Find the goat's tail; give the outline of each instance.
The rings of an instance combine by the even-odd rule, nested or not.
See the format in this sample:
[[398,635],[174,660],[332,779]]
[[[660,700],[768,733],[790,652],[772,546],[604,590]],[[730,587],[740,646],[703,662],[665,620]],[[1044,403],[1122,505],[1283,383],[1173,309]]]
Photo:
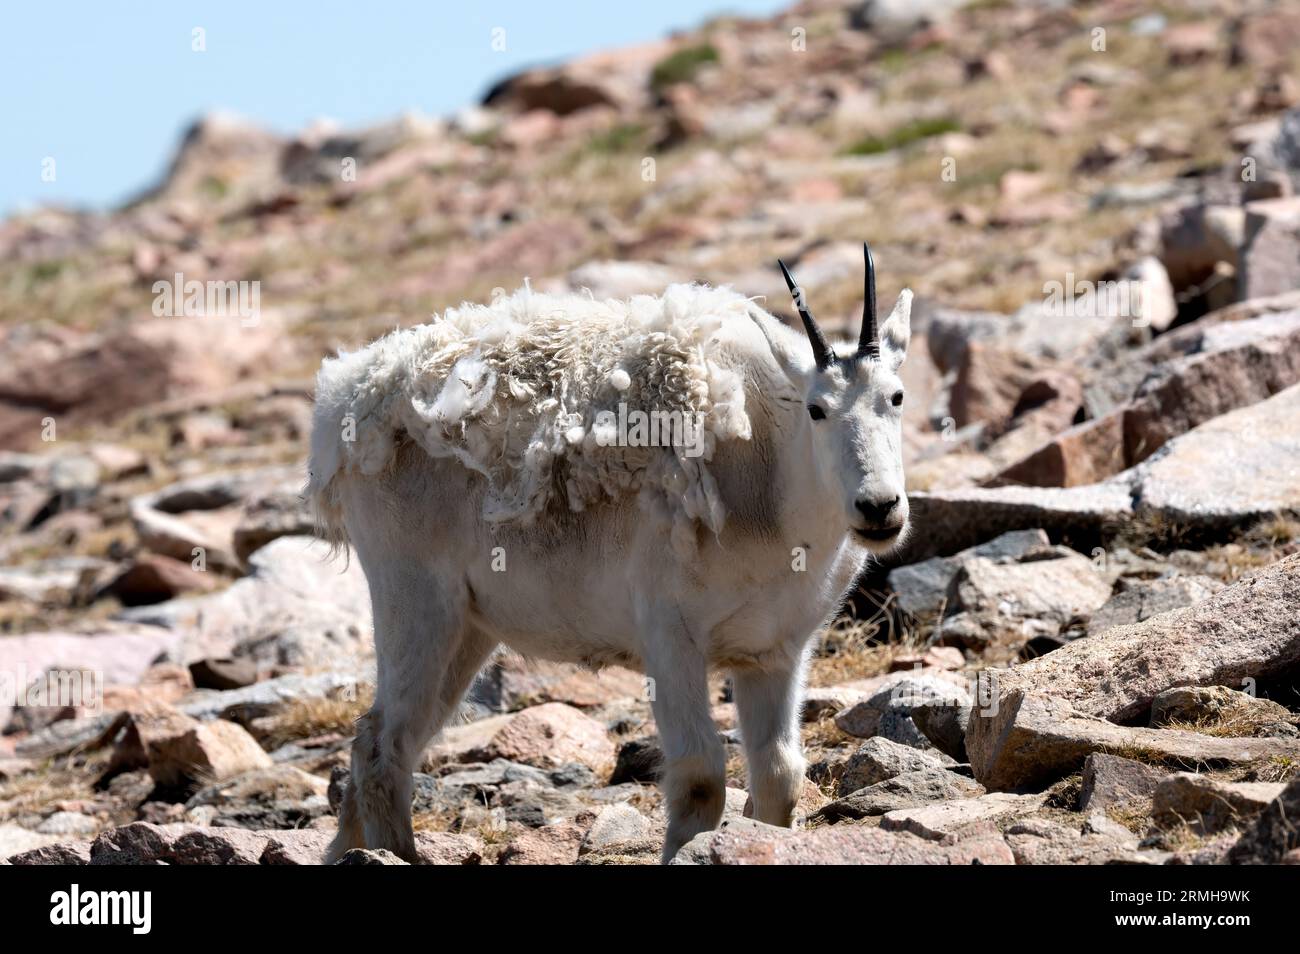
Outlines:
[[314,473],[309,478],[304,494],[308,500],[314,521],[316,535],[329,544],[331,558],[347,548],[348,538],[336,481],[332,479],[323,486],[317,486]]
[[307,483],[304,493],[313,515],[317,535],[329,544],[332,556],[345,549],[348,542],[339,483],[346,466],[346,449],[343,444],[344,433],[340,423],[350,413],[345,404],[346,391],[338,373],[341,362],[326,359],[318,376],[311,432]]
[[344,519],[343,484],[354,475],[365,477],[378,474],[391,464],[396,446],[393,416],[405,393],[404,377],[408,370],[399,356],[384,350],[382,341],[358,352],[344,353],[323,362],[317,378],[310,444],[309,475],[306,494],[310,501],[320,536],[336,551],[344,548],[348,542]]

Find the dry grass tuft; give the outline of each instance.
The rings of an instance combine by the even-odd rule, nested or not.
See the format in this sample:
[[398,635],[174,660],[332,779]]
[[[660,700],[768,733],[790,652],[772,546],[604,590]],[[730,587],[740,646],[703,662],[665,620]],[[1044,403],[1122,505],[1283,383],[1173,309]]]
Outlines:
[[1113,806],[1107,809],[1105,814],[1112,820],[1120,824],[1137,835],[1144,835],[1151,827],[1151,798],[1138,799]]
[[1278,756],[1253,769],[1251,780],[1260,782],[1281,783],[1288,783],[1293,780],[1300,777],[1300,761],[1283,756]]
[[824,717],[803,727],[802,734],[804,747],[809,749],[820,748],[837,748],[844,745],[862,741],[850,736],[838,728],[832,715],[828,712]]
[[412,816],[413,829],[417,832],[423,831],[436,832],[454,832],[459,830],[460,826],[458,813],[448,808],[416,813]]
[[1130,743],[1113,746],[1105,746],[1104,751],[1109,754],[1154,766],[1165,767],[1173,766],[1185,771],[1203,771],[1208,766],[1197,764],[1188,764],[1176,759],[1171,760],[1168,754],[1155,749],[1151,749],[1137,743]]
[[1209,736],[1224,738],[1252,738],[1261,736],[1261,730],[1277,725],[1280,720],[1278,716],[1259,711],[1253,707],[1242,707],[1234,709],[1228,709],[1218,714],[1205,716],[1194,720],[1174,720],[1162,726],[1162,728],[1187,731]]
[[1300,550],[1300,520],[1289,514],[1277,514],[1233,530],[1212,530],[1198,529],[1157,513],[1145,515],[1109,527],[1107,535],[1115,545],[1135,550],[1146,548],[1161,554],[1183,549],[1200,551],[1204,572],[1230,583],[1253,571],[1270,565]]
[[477,835],[485,846],[498,851],[508,845],[511,839],[512,833],[507,825],[501,824],[494,820],[488,819],[481,824],[470,833]]
[[855,680],[869,678],[887,673],[896,658],[921,652],[928,646],[928,639],[922,635],[922,625],[909,619],[900,624],[893,607],[894,596],[890,594],[878,603],[876,611],[865,620],[842,617],[832,624],[823,635],[810,663],[809,684],[818,686],[835,685]]
[[1270,565],[1300,549],[1300,520],[1289,514],[1279,514],[1261,520],[1249,526],[1231,542],[1206,548],[1206,556],[1223,568],[1219,575],[1227,582],[1233,582],[1249,572]]
[[1045,803],[1046,807],[1072,811],[1078,811],[1080,807],[1080,797],[1082,785],[1082,773],[1076,773],[1061,780],[1049,789]]
[[1156,511],[1136,516],[1112,528],[1114,532],[1114,546],[1135,550],[1146,548],[1159,552],[1166,552],[1195,542],[1190,539],[1191,527]]
[[1248,536],[1274,547],[1285,544],[1300,542],[1300,520],[1292,515],[1280,514],[1261,521],[1252,527]]
[[81,756],[48,761],[33,771],[23,773],[0,784],[0,822],[31,812],[41,812],[54,802],[93,798],[93,781],[107,765],[110,757],[109,752],[98,752],[86,757]]
[[335,733],[346,736],[354,734],[356,720],[369,709],[373,701],[373,687],[366,685],[351,699],[345,697],[298,700],[287,707],[283,712],[269,720],[269,727],[262,739],[264,747],[273,748],[297,740]]
[[643,814],[650,815],[662,804],[662,798],[658,786],[654,784],[638,784],[638,791],[625,801]]
[[1173,852],[1193,852],[1208,846],[1214,841],[1229,836],[1240,830],[1240,826],[1233,820],[1216,825],[1212,835],[1207,835],[1199,817],[1190,819],[1180,817],[1175,822],[1167,822],[1163,825],[1154,824],[1148,837],[1161,849]]

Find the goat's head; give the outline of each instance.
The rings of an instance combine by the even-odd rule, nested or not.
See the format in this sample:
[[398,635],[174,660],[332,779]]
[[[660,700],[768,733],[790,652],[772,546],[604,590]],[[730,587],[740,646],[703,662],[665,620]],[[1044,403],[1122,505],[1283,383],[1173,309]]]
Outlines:
[[805,402],[811,425],[815,467],[839,490],[847,526],[868,549],[882,553],[899,541],[907,525],[909,511],[903,480],[901,422],[904,389],[897,372],[906,354],[910,333],[911,291],[904,289],[883,327],[877,324],[874,263],[869,248],[865,245],[864,314],[858,345],[852,356],[839,357],[830,346],[807,307],[801,290],[782,261],[778,262],[794,299],[812,347],[816,371],[809,375]]

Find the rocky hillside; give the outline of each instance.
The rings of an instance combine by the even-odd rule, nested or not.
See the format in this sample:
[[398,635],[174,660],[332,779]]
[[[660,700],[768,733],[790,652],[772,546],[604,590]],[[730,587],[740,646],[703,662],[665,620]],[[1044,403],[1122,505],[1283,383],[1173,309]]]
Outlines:
[[[299,497],[312,372],[324,353],[521,283],[618,297],[688,279],[730,284],[791,318],[775,257],[791,260],[827,324],[845,323],[861,309],[860,241],[872,242],[884,301],[908,284],[918,295],[907,378],[906,459],[916,531],[906,553],[868,571],[848,613],[818,643],[804,718],[809,767],[798,832],[745,819],[744,772],[726,680],[715,680],[715,718],[730,755],[727,824],[684,847],[678,863],[1199,863],[1300,861],[1300,600],[1300,10],[1253,0],[1206,0],[1194,4],[808,0],[768,20],[719,19],[677,37],[506,78],[477,106],[445,119],[411,116],[362,131],[319,126],[287,140],[229,117],[207,116],[187,133],[164,180],[127,207],[103,213],[47,209],[0,222],[0,862],[314,863],[331,835],[354,719],[366,706],[374,667],[366,586],[357,566],[326,562]],[[449,864],[654,863],[665,823],[654,781],[661,753],[639,676],[502,658],[478,679],[464,716],[425,752],[413,805],[424,859]],[[69,705],[70,678],[99,680]],[[383,852],[356,852],[348,862],[392,863]]]

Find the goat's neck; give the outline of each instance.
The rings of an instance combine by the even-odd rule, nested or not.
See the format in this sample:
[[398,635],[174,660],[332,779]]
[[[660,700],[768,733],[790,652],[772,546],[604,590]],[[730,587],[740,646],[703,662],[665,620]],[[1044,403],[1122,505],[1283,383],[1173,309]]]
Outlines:
[[785,519],[791,531],[797,534],[801,532],[810,539],[815,538],[823,544],[839,542],[848,534],[840,502],[841,493],[835,475],[821,462],[813,451],[811,422],[801,404],[794,415],[793,425],[795,429],[794,452],[785,456],[783,484],[788,489]]

